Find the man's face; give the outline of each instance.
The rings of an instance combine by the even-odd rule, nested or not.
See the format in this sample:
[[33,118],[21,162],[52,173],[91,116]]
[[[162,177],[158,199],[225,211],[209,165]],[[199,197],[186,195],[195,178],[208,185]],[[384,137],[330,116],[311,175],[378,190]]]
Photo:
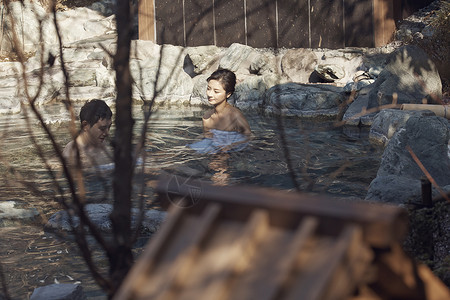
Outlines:
[[105,138],[108,136],[112,121],[111,119],[101,119],[98,121],[92,126],[88,125],[86,126],[86,130],[89,136],[90,142],[96,145],[99,145],[104,142]]

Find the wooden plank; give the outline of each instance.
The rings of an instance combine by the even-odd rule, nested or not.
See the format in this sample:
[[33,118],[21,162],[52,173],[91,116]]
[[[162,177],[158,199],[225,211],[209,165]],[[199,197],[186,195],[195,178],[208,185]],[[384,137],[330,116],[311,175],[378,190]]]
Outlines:
[[185,273],[183,270],[195,260],[203,241],[208,233],[211,229],[220,212],[220,205],[216,204],[210,204],[199,216],[195,216],[185,214],[185,209],[180,209],[183,211],[182,218],[177,227],[177,231],[165,236],[164,246],[160,248],[156,260],[146,281],[152,284],[144,284],[139,286],[137,292],[133,295],[133,299],[172,299],[179,290],[178,285],[183,274],[179,275],[178,273],[181,269]]
[[245,13],[244,0],[214,0],[215,21],[216,45],[220,47],[227,47],[234,43],[246,44],[245,27]]
[[395,31],[394,10],[393,2],[389,0],[373,0],[373,4],[374,40],[375,47],[379,47],[385,45],[391,41],[393,37]]
[[246,14],[247,16],[247,44],[252,47],[259,48],[277,47],[276,17],[276,1],[270,0],[247,0]]
[[183,9],[183,0],[159,0],[155,2],[156,35],[156,42],[161,45],[164,44],[170,44],[184,46],[184,32]]
[[[363,227],[365,239],[371,246],[386,247],[403,238],[407,231],[408,218],[405,210],[395,206],[357,202],[348,203],[322,197],[299,193],[291,193],[264,188],[244,187],[235,186],[231,187],[221,186],[212,186],[203,182],[197,186],[201,186],[201,193],[197,204],[190,209],[191,213],[201,209],[204,204],[214,200],[223,205],[224,213],[229,213],[231,218],[246,220],[250,211],[256,207],[269,210],[271,217],[271,222],[277,226],[290,227],[295,227],[299,218],[309,215],[321,218],[321,223],[327,223],[339,229],[339,224],[344,224],[348,222],[355,222]],[[169,190],[177,190],[177,194],[189,195],[189,188],[184,186],[172,187],[173,181],[168,177],[160,181],[156,189],[161,201],[167,201],[170,196]],[[330,232],[336,228],[329,228]]]
[[372,18],[372,0],[347,0],[344,2],[345,30],[345,46],[350,47],[374,47],[374,32]]
[[155,31],[154,0],[140,0],[138,10],[138,36],[140,40],[149,40],[155,42]]
[[152,239],[152,242],[147,245],[143,253],[142,253],[125,279],[121,287],[113,299],[121,300],[126,299],[135,299],[135,294],[139,288],[146,285],[148,280],[148,276],[157,262],[157,256],[164,248],[168,239],[177,228],[177,226],[180,222],[183,210],[181,207],[172,206],[168,213],[167,220],[157,233]]
[[[291,287],[289,293],[285,299],[287,300],[304,299],[315,300],[324,299],[323,297],[329,285],[331,279],[339,265],[343,261],[347,254],[353,241],[360,234],[360,230],[357,226],[349,225],[344,230],[342,233],[331,246],[326,249],[317,249],[320,254],[316,259],[309,261],[307,266],[305,266],[300,271],[301,274]],[[351,294],[352,291],[347,291],[347,296]],[[346,299],[342,297],[336,297],[336,299]]]
[[167,299],[178,298],[175,291],[180,289],[187,277],[189,277],[190,272],[194,266],[195,260],[201,251],[201,245],[206,237],[208,232],[212,229],[212,225],[219,215],[220,207],[218,204],[209,204],[202,215],[199,219],[197,226],[190,234],[189,244],[185,245],[183,252],[179,253],[174,262],[169,267],[169,275],[167,278],[165,289],[160,291],[160,296],[162,299],[169,298]]
[[213,4],[213,0],[185,0],[184,3],[185,9],[186,41],[186,46],[192,47],[204,45],[214,45],[214,25]]
[[357,230],[349,244],[348,250],[336,269],[325,292],[324,299],[348,299],[351,292],[356,290],[360,287],[366,286],[371,279],[367,274],[370,274],[370,265],[374,258],[374,254],[372,250],[368,248],[366,244],[363,243],[362,232],[361,230]]
[[295,48],[309,48],[309,25],[308,4],[308,0],[278,0],[278,47]]
[[335,49],[344,47],[343,7],[342,1],[328,0],[310,0],[311,35],[311,48],[326,48]]
[[252,252],[252,257],[247,268],[243,269],[230,283],[228,299],[238,300],[257,299],[263,298],[267,291],[273,290],[273,274],[277,273],[280,266],[280,258],[285,255],[285,249],[288,249],[294,236],[294,232],[290,230],[285,230],[279,227],[269,226],[269,227],[263,238],[257,245],[257,251]]
[[[241,272],[248,268],[254,267],[250,262],[254,254],[259,251],[257,247],[260,241],[264,239],[269,225],[269,221],[267,212],[260,210],[254,210],[247,224],[243,224],[238,233],[238,237],[230,244],[226,248],[226,256],[219,258],[221,267],[213,272],[211,272],[211,265],[198,271],[203,274],[196,273],[196,277],[200,279],[198,282],[204,282],[204,284],[187,284],[188,288],[184,290],[182,294],[178,299],[182,300],[185,299],[202,299],[207,300],[212,299],[229,298],[227,295],[231,290],[233,279],[239,278]],[[221,221],[226,223],[226,220]],[[213,276],[214,280],[210,279]],[[199,288],[192,288],[193,286]]]
[[283,254],[278,258],[274,257],[271,259],[278,260],[278,267],[275,273],[271,273],[272,280],[268,282],[261,288],[265,291],[257,298],[261,300],[280,299],[279,295],[286,286],[289,279],[290,281],[291,271],[294,266],[299,254],[302,250],[308,240],[314,233],[318,224],[318,218],[306,217],[300,224],[293,237],[291,242],[287,248],[283,250]]

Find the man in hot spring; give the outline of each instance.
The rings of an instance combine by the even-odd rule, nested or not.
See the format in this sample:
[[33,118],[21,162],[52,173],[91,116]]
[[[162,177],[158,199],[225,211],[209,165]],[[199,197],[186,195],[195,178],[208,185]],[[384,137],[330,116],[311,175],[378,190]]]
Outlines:
[[84,104],[79,114],[81,126],[78,136],[72,141],[67,144],[63,151],[63,156],[67,159],[69,164],[75,164],[79,157],[84,165],[101,165],[112,162],[108,154],[104,145],[105,138],[108,136],[112,122],[112,112],[106,102],[98,99],[94,99]]

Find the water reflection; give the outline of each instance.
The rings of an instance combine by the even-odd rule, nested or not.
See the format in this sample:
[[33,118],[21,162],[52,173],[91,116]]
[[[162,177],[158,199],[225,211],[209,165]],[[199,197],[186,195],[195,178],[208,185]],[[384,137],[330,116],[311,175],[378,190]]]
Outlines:
[[229,165],[230,153],[219,153],[212,156],[208,166],[212,173],[211,178],[212,182],[217,185],[230,185],[230,180],[231,175],[229,172]]
[[[351,139],[343,133],[341,128],[335,128],[332,123],[302,121],[297,119],[287,119],[283,122],[287,145],[283,145],[274,118],[247,114],[254,137],[243,151],[216,154],[200,153],[185,146],[203,140],[201,109],[183,110],[165,110],[155,113],[149,125],[144,162],[138,169],[143,171],[135,190],[135,195],[144,197],[148,207],[155,206],[153,190],[154,183],[161,172],[186,176],[220,185],[246,184],[290,190],[295,188],[285,157],[287,147],[295,177],[301,188],[316,193],[325,193],[331,196],[363,198],[372,179],[376,176],[382,149],[370,144],[366,135]],[[98,296],[102,294],[96,286],[72,242],[64,239],[58,239],[42,231],[42,225],[35,227],[31,226],[0,228],[0,259],[8,276],[7,281],[13,299],[22,299],[37,286],[49,284],[55,281],[64,282],[81,281],[86,292],[91,296]],[[45,167],[30,140],[26,123],[21,116],[1,116],[0,121],[0,158],[2,162],[0,169],[1,192],[0,201],[14,200],[21,201],[39,210],[44,220],[61,208],[54,200],[57,193]],[[111,201],[110,173],[102,171],[101,176],[95,172],[87,180],[90,200],[97,202]],[[45,113],[59,144],[64,147],[70,140],[67,117],[61,113],[60,106]],[[34,137],[39,141],[46,157],[52,161],[54,154],[43,132],[32,119]],[[36,192],[18,183],[18,179],[36,185]],[[141,132],[142,120],[138,119],[135,127],[136,133]],[[135,115],[141,116],[141,108],[135,107]],[[103,259],[99,251],[94,258]],[[113,126],[111,136],[115,136]]]

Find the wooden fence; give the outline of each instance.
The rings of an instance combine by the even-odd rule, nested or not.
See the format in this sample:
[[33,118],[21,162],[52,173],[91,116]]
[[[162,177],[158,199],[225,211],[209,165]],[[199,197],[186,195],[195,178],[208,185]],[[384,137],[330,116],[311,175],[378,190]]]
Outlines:
[[390,41],[395,30],[395,22],[394,18],[399,12],[405,0],[141,0],[139,8],[139,38],[145,40],[151,40],[159,44],[171,44],[185,46],[216,45],[226,47],[234,43],[239,43],[258,48],[273,47],[300,48],[328,48],[333,49],[347,47],[375,47],[383,45]]
[[171,44],[185,46],[216,45],[226,47],[236,42],[258,48],[275,47],[298,48],[328,48],[333,49],[347,47],[378,47],[386,44],[392,39],[396,21],[400,20],[416,10],[430,3],[432,0],[140,0],[139,11],[139,39],[151,40],[159,44]]

